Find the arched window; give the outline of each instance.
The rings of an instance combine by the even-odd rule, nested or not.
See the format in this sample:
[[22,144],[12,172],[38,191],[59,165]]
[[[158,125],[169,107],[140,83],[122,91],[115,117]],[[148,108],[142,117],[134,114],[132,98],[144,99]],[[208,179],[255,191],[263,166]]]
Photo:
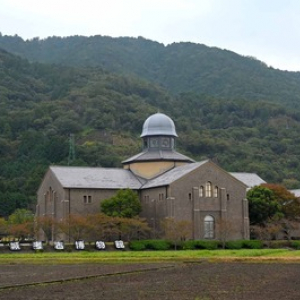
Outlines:
[[205,188],[206,186],[205,193],[206,195],[204,196],[209,197],[213,196],[212,195],[212,186],[211,182],[207,181],[209,182],[207,182]]
[[200,186],[199,191],[199,197],[204,197],[204,187],[202,186]]
[[213,239],[214,237],[215,222],[213,217],[209,215],[206,215],[204,219],[204,238],[207,239]]
[[218,198],[219,194],[219,190],[217,186],[215,186],[214,189],[214,197],[217,198]]

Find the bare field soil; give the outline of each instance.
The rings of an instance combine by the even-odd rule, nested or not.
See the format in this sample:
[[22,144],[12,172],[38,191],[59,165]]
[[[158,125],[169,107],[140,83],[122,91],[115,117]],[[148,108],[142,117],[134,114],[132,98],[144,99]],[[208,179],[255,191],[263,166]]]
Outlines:
[[132,264],[106,264],[64,265],[0,265],[0,299],[36,300],[51,299],[59,300],[100,299],[126,300],[137,299],[163,299],[182,300],[186,299],[201,300],[230,300],[234,299],[261,300],[271,300],[275,299],[288,300],[300,299],[300,264],[290,263],[243,263],[239,262],[221,263],[211,263],[205,261],[193,263],[166,263]]

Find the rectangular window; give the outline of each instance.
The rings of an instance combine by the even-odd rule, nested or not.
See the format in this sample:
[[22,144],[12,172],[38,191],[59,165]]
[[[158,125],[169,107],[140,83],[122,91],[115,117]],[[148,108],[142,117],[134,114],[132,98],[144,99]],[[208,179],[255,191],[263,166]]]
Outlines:
[[207,189],[205,191],[206,197],[211,197],[212,195],[212,186],[211,182],[207,182],[205,188]]
[[192,200],[192,194],[190,193],[188,194],[189,200]]
[[213,217],[208,215],[204,219],[204,238],[207,239],[213,239],[214,237],[214,229],[215,225],[214,223],[214,219]]
[[163,200],[164,199],[164,195],[165,194],[161,193],[159,195],[159,200]]
[[92,202],[92,196],[88,195],[89,196],[85,195],[84,194],[83,199],[84,204],[91,204]]
[[204,197],[204,187],[202,186],[200,186],[199,191],[199,197]]
[[214,197],[217,198],[218,198],[218,188],[216,185],[214,188]]

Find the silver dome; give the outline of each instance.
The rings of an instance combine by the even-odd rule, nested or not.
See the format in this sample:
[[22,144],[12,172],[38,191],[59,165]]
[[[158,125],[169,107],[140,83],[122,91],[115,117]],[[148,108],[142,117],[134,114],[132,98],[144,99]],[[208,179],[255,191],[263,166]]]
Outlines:
[[161,113],[157,113],[148,117],[144,123],[142,132],[141,137],[150,136],[155,136],[160,135],[177,137],[177,135],[174,123],[172,119],[166,115]]

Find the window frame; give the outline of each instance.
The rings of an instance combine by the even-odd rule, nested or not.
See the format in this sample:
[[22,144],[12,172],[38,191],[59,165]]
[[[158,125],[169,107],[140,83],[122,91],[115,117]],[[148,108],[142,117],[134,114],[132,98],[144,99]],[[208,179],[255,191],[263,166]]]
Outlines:
[[210,198],[212,197],[212,183],[209,181],[207,181],[205,185],[205,197]]
[[215,219],[214,217],[210,215],[206,215],[203,222],[204,224],[204,239],[214,239],[215,237]]

